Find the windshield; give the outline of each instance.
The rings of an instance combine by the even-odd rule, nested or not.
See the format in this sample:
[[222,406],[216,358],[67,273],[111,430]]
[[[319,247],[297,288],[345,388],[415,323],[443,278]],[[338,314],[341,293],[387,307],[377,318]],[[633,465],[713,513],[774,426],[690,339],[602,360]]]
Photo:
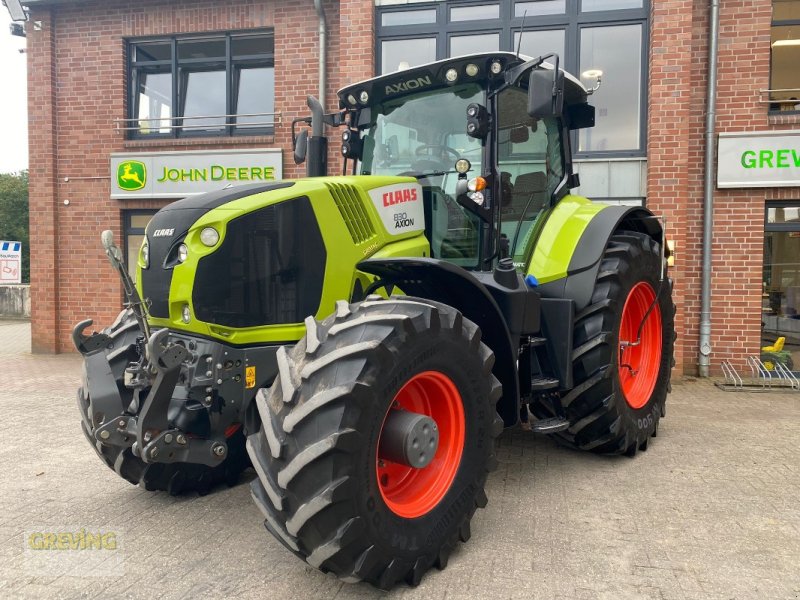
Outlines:
[[432,255],[469,268],[476,268],[478,261],[481,224],[478,218],[461,207],[456,201],[456,184],[458,176],[454,169],[455,162],[463,157],[472,163],[470,177],[481,174],[482,148],[481,140],[466,136],[466,108],[471,103],[485,103],[485,95],[480,85],[464,84],[387,101],[371,107],[373,121],[362,133],[363,148],[362,159],[356,168],[361,175],[410,175],[418,177],[423,187],[426,213],[426,233],[431,243]]

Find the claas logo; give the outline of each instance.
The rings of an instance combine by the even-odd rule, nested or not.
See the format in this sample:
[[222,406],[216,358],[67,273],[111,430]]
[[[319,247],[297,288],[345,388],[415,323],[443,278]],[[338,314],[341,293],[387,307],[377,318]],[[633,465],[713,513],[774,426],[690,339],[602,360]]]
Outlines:
[[417,200],[417,192],[416,188],[407,188],[384,193],[383,196],[383,203],[384,207],[387,207],[406,202],[413,202]]
[[146,183],[146,168],[143,162],[130,160],[120,163],[117,174],[118,186],[121,190],[134,191],[144,188]]

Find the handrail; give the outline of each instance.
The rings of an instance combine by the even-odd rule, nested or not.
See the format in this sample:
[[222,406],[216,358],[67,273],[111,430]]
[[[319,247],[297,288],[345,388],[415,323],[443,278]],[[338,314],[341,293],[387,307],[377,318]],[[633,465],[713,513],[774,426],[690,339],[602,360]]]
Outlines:
[[[214,130],[228,127],[249,128],[271,126],[282,123],[282,112],[264,112],[260,113],[249,113],[214,115],[204,115],[173,117],[121,118],[113,120],[117,131],[140,131],[144,129],[156,131],[162,130],[189,129],[197,129]],[[231,119],[238,119],[244,117],[271,117],[271,119],[241,124],[227,121]],[[195,121],[201,119],[225,119],[225,123],[206,125],[208,124],[184,124],[185,121]],[[141,123],[148,123],[143,128]],[[153,122],[157,124],[148,125]]]
[[763,93],[786,92],[800,92],[800,88],[780,88],[776,89],[763,89],[759,90],[759,93]]

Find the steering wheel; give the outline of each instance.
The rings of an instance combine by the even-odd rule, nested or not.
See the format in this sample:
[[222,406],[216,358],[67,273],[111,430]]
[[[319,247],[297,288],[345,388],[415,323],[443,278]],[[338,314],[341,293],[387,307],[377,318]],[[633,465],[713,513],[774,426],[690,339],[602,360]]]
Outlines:
[[433,144],[429,145],[421,145],[415,149],[415,155],[418,157],[426,157],[433,160],[440,160],[440,157],[443,152],[453,156],[456,161],[460,158],[460,153],[449,146],[437,144]]

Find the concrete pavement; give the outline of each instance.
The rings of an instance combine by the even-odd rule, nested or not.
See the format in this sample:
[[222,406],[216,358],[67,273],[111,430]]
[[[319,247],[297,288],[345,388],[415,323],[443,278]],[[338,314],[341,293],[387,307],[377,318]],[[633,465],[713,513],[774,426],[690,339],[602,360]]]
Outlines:
[[[81,434],[75,399],[81,365],[79,356],[30,356],[29,324],[0,321],[0,408],[0,598],[184,598],[195,597],[280,598],[532,598],[574,600],[635,598],[650,599],[798,599],[800,590],[800,394],[723,392],[704,382],[679,382],[669,398],[667,416],[649,450],[633,459],[600,457],[561,448],[549,439],[518,431],[504,432],[499,443],[500,467],[488,481],[489,505],[472,519],[472,539],[453,553],[446,571],[431,571],[417,588],[400,587],[386,595],[364,584],[344,584],[305,565],[268,535],[244,482],[233,488],[220,488],[208,496],[172,497],[131,486],[102,464]],[[119,565],[101,564],[89,577],[75,569],[66,575],[36,569],[29,549],[32,532],[79,531],[116,531]]]

